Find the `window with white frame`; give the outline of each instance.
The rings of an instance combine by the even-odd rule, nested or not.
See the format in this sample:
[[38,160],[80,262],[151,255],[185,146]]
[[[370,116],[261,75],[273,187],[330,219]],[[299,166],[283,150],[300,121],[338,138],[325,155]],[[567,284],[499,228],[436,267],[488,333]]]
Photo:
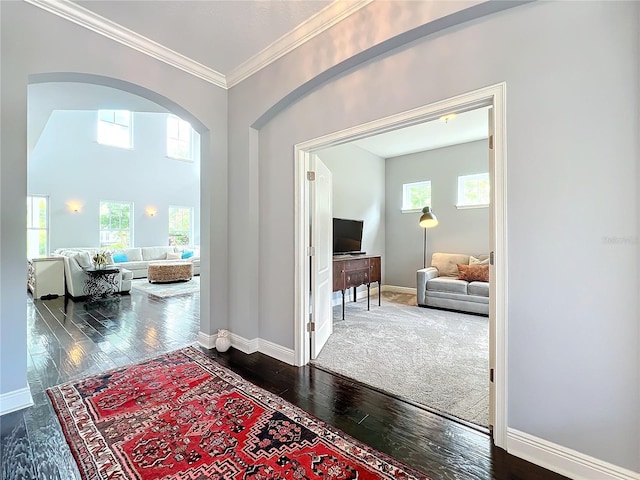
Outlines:
[[100,201],[100,246],[112,249],[131,247],[132,231],[132,203],[126,202]]
[[458,194],[457,207],[469,207],[488,206],[490,202],[490,186],[489,173],[482,173],[478,174],[468,175],[458,177]]
[[193,161],[193,131],[191,125],[187,122],[173,115],[167,116],[167,156],[171,158],[190,161]]
[[124,148],[132,148],[132,115],[130,111],[126,110],[98,110],[98,122],[97,139],[100,144]]
[[190,245],[192,234],[192,227],[193,209],[189,207],[169,206],[169,245]]
[[48,197],[44,196],[34,196],[27,196],[27,258],[34,258],[47,256],[48,248]]
[[403,184],[403,195],[402,212],[410,212],[421,211],[426,206],[431,206],[431,181],[422,181],[420,182],[416,182]]

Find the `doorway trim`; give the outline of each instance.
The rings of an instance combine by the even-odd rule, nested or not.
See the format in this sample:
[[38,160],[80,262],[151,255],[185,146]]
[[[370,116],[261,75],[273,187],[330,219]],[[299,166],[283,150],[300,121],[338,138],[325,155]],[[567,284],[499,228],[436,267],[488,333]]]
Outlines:
[[295,271],[294,276],[295,294],[294,359],[297,366],[306,365],[310,360],[310,347],[308,325],[310,314],[309,300],[310,282],[309,250],[311,221],[309,207],[307,172],[310,154],[315,151],[436,119],[445,114],[463,112],[487,106],[493,106],[494,132],[494,184],[492,188],[492,213],[495,219],[492,232],[495,243],[489,247],[494,254],[495,282],[491,290],[493,313],[489,318],[493,323],[490,357],[494,358],[494,385],[495,399],[490,416],[494,420],[493,439],[496,446],[506,449],[507,431],[507,368],[508,338],[507,223],[506,128],[506,83],[503,82],[366,123],[299,143],[294,146],[295,216]]

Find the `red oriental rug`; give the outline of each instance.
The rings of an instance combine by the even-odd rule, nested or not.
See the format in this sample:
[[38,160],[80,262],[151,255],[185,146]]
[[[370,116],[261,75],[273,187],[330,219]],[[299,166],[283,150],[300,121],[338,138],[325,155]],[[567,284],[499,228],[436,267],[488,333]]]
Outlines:
[[83,479],[225,479],[321,479],[325,480],[370,479],[426,479],[426,476],[347,436],[280,398],[246,381],[194,348],[190,347],[136,365],[117,369],[76,382],[67,383],[47,390]]

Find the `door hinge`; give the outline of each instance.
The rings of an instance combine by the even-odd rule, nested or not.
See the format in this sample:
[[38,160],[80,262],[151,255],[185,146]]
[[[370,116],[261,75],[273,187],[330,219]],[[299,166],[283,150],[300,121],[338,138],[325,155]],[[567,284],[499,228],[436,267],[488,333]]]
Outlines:
[[489,261],[490,265],[494,265],[495,258],[494,251],[491,251],[490,254],[490,259]]
[[310,181],[315,181],[315,171],[307,171],[307,180]]
[[492,367],[490,370],[490,382],[493,383],[494,381],[494,370]]
[[489,137],[489,149],[493,149],[494,147],[494,137],[495,136],[491,135]]
[[310,256],[314,256],[315,254],[315,247],[313,246],[308,246],[307,249],[307,255]]
[[315,322],[310,322],[308,325],[308,331],[311,332],[315,332]]

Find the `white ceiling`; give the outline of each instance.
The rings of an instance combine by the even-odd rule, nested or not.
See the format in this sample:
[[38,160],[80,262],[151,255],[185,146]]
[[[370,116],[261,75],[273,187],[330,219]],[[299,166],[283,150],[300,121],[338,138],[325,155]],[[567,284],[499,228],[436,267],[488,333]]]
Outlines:
[[462,113],[446,122],[440,119],[385,133],[355,141],[353,144],[382,158],[390,158],[402,155],[454,145],[488,138],[488,107]]
[[182,0],[144,1],[134,0],[88,0],[74,3],[210,68],[227,76],[232,70],[248,60],[330,4],[331,0]]

